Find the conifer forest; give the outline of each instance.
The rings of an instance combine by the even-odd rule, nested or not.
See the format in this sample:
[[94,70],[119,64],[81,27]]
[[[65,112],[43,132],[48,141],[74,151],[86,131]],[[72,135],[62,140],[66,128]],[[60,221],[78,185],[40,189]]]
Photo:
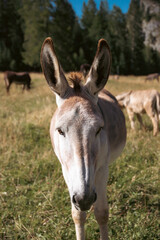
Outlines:
[[[143,27],[144,20],[149,21],[155,14],[151,11],[145,10],[143,4],[144,0],[132,0],[130,4],[128,12],[124,14],[119,7],[115,6],[110,11],[107,0],[102,0],[98,10],[94,0],[89,0],[87,3],[83,2],[82,14],[81,19],[77,16],[68,0],[0,0],[0,71],[10,70],[19,71],[41,71],[40,64],[40,50],[43,42],[46,37],[51,37],[53,38],[57,54],[63,67],[66,72],[72,70],[79,70],[80,65],[84,63],[90,64],[94,55],[98,40],[104,37],[110,45],[112,56],[112,67],[111,72],[114,74],[120,74],[127,75],[131,74],[138,75],[144,75],[153,72],[159,72],[160,66],[160,52],[149,45],[145,44],[145,33]],[[160,14],[156,13],[156,19],[160,22],[159,18]],[[159,1],[154,0],[155,4],[159,5]],[[151,40],[154,44],[154,39]]]

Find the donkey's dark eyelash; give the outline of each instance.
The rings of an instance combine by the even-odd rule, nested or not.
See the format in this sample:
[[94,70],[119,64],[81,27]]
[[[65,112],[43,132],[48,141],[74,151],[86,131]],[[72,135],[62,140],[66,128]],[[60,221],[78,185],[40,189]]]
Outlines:
[[63,136],[65,136],[65,133],[59,128],[57,128],[58,133]]

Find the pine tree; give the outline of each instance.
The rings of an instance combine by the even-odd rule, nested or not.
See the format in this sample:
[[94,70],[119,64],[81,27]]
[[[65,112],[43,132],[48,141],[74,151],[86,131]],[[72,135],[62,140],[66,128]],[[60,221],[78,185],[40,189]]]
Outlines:
[[129,49],[127,36],[126,23],[126,18],[125,14],[123,14],[120,8],[116,6],[114,6],[112,11],[110,14],[110,22],[109,26],[110,40],[110,44],[112,55],[112,72],[118,74],[126,74],[128,70],[128,67],[126,67],[128,61],[127,60],[128,55],[129,53]]
[[21,55],[23,40],[23,34],[21,22],[22,20],[19,14],[18,10],[20,6],[20,1],[18,0],[7,0],[9,1],[4,0],[0,0],[0,69],[3,70],[9,70],[7,69],[13,70],[17,70],[22,67],[22,55]]
[[87,4],[84,1],[83,5],[82,14],[81,23],[84,30],[86,30],[86,34],[88,32],[92,24],[97,12],[96,4],[95,4],[94,0],[89,0]]
[[145,67],[145,69],[144,74],[148,74],[157,72],[158,69],[160,69],[160,53],[158,53],[155,49],[154,51],[151,47],[147,46],[146,46],[144,50]]
[[[72,56],[75,50],[74,46],[75,42],[74,41],[74,37],[76,40],[76,29],[76,16],[74,11],[70,3],[66,0],[54,0],[54,10],[52,14],[52,18],[50,32],[54,42],[56,51],[60,61],[65,71],[69,71],[75,66],[73,62]],[[77,28],[79,27],[77,22]]]
[[72,70],[74,70],[79,71],[81,64],[85,63],[86,62],[83,46],[83,33],[81,27],[79,23],[78,18],[76,18],[73,30],[73,56],[72,60],[73,62],[73,66]]
[[[104,38],[106,34],[107,37],[107,33],[109,30],[109,25],[108,27],[109,21],[109,9],[107,0],[105,0],[100,2],[100,7],[97,13],[93,19],[92,25],[90,26],[89,31],[89,37],[97,42],[100,38]],[[108,37],[106,38],[109,38],[109,34]]]
[[49,0],[27,0],[29,1],[22,0],[22,6],[20,10],[20,13],[23,20],[24,39],[23,48],[24,48],[23,55],[24,62],[25,64],[30,66],[32,69],[36,70],[40,69],[40,52],[43,41],[48,35],[49,29],[49,23],[51,4]]
[[143,73],[145,71],[144,56],[143,51],[144,53],[144,34],[142,30],[142,13],[140,7],[140,0],[132,0],[130,6],[127,16],[127,26],[129,34],[129,41],[131,49],[131,72],[134,74],[139,75]]
[[93,29],[92,26],[96,16],[97,12],[96,4],[95,4],[94,0],[89,0],[87,4],[84,1],[83,5],[81,21],[82,30],[83,34],[83,47],[85,55],[85,57],[87,61],[87,63],[91,64],[95,52],[97,41],[92,36],[92,30],[90,29]]

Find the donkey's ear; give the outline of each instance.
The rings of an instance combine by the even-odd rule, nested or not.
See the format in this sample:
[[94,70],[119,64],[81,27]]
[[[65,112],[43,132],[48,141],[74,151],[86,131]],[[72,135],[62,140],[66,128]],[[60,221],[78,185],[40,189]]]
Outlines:
[[52,91],[53,91],[62,97],[64,96],[69,86],[64,74],[63,70],[59,63],[54,49],[53,42],[51,38],[46,38],[42,46],[41,53],[41,66],[45,77]]
[[104,87],[108,79],[108,77],[110,72],[111,60],[111,56],[110,49],[107,43],[104,39],[100,39],[98,43],[97,50],[95,57],[89,72],[87,78],[86,84],[85,85],[88,90],[91,93],[89,94],[95,95]]
[[118,101],[122,100],[120,101],[125,100],[125,98],[129,97],[129,96],[132,92],[132,90],[124,93],[122,93],[116,96],[116,98]]

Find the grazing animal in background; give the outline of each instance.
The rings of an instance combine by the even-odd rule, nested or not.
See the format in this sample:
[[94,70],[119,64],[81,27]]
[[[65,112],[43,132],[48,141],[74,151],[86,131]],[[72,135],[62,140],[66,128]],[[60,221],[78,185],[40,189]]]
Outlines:
[[101,91],[104,87],[107,81],[110,72],[111,58],[110,51],[107,42],[103,39],[99,40],[96,54],[90,70],[87,76],[86,82],[83,86],[80,80],[82,73],[70,72],[70,80],[72,80],[72,85],[68,83],[63,70],[57,58],[53,44],[52,38],[47,38],[42,45],[41,56],[41,65],[46,79],[51,89],[56,95],[56,102],[58,107],[51,120],[50,133],[52,144],[55,152],[62,166],[63,175],[69,190],[72,207],[72,215],[75,225],[77,240],[85,240],[84,226],[86,217],[86,211],[90,209],[93,204],[95,216],[100,228],[101,239],[104,240],[108,239],[108,232],[107,228],[108,216],[108,208],[106,191],[106,187],[108,176],[108,165],[119,156],[125,146],[126,138],[126,134],[125,119],[116,99],[112,94],[105,90]]
[[25,88],[28,90],[30,89],[31,81],[31,80],[30,76],[28,72],[19,72],[7,71],[4,73],[4,77],[6,88],[7,93],[9,93],[10,87],[12,83],[18,84],[19,85],[23,85],[23,92]]
[[85,77],[86,77],[89,71],[91,66],[88,64],[82,64],[80,67],[80,72],[82,72],[84,76]]
[[118,75],[111,75],[110,73],[110,79],[119,80],[120,76],[121,75],[116,74]]
[[113,75],[113,77],[115,80],[119,80],[119,78],[120,78],[118,74],[117,75]]
[[159,73],[155,73],[153,74],[149,74],[145,79],[145,81],[150,80],[148,81],[156,79],[158,83],[159,81]]
[[158,120],[160,116],[160,93],[153,89],[151,90],[147,90],[131,91],[124,93],[121,94],[116,96],[117,99],[119,104],[122,108],[125,107],[127,111],[131,125],[131,129],[135,129],[134,116],[135,115],[136,115],[141,127],[145,129],[144,125],[143,124],[142,118],[140,114],[142,113],[146,113],[148,115],[152,122],[153,126],[153,135],[155,136],[158,132]]
[[120,76],[121,75],[115,75],[114,78],[115,80],[119,80]]

